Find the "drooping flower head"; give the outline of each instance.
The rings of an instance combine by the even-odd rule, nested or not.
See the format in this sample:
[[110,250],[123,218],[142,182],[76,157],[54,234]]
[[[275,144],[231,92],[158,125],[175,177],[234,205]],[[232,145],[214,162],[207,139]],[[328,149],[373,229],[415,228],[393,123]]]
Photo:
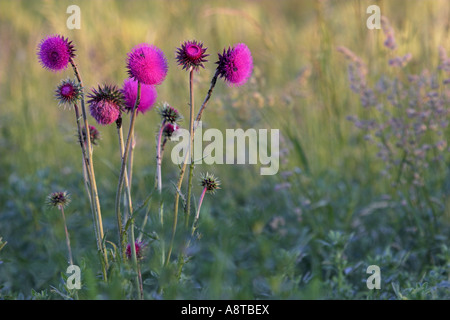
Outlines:
[[38,58],[40,62],[43,67],[54,72],[60,71],[66,69],[71,59],[75,57],[75,50],[72,42],[62,36],[58,35],[52,35],[44,39],[39,43],[37,52]]
[[59,192],[55,192],[48,195],[47,200],[47,205],[51,207],[65,208],[70,202],[71,201],[70,196],[67,191],[61,191]]
[[130,77],[146,85],[160,85],[164,80],[168,71],[168,65],[167,60],[162,50],[153,45],[143,43],[136,46],[128,53],[127,62],[127,71]]
[[164,123],[170,123],[174,124],[182,119],[182,117],[178,110],[168,104],[169,103],[164,102],[162,106],[158,108],[158,112],[160,115]]
[[59,105],[66,105],[70,106],[77,102],[81,98],[82,90],[80,85],[71,79],[67,79],[62,81],[57,87],[55,91],[55,96],[57,99]]
[[123,100],[123,96],[120,90],[114,85],[105,85],[101,86],[98,86],[98,89],[93,88],[91,93],[88,96],[88,101],[91,115],[98,123],[102,125],[106,125],[110,124],[114,122],[118,119],[120,115],[122,110]]
[[182,65],[184,69],[188,70],[192,67],[193,69],[198,71],[199,67],[204,68],[203,62],[207,62],[206,57],[210,55],[206,53],[207,48],[203,48],[203,43],[194,40],[192,41],[187,41],[182,44],[180,48],[177,48],[177,54],[176,58],[178,62],[178,65]]
[[[136,240],[135,243],[136,256],[138,260],[144,258],[143,251],[146,246],[146,245],[144,242]],[[126,250],[126,255],[128,259],[131,259],[132,257],[132,251],[131,246],[132,245],[128,244]]]
[[[152,109],[157,98],[157,91],[153,85],[149,85],[141,84],[140,98],[140,102],[137,108],[137,112],[144,113]],[[133,110],[136,101],[137,93],[137,89],[138,83],[136,80],[129,78],[125,79],[121,89],[121,91],[124,97],[124,106],[126,110],[131,111]]]
[[224,49],[223,54],[218,54],[219,58],[217,70],[219,73],[219,77],[223,78],[229,85],[234,86],[238,86],[242,85],[247,82],[250,77],[252,73],[253,67],[253,61],[251,53],[248,47],[244,43],[239,43],[234,46],[227,49],[228,50]]
[[[93,145],[97,145],[99,140],[101,139],[100,134],[100,133],[95,126],[89,125],[89,130],[90,140]],[[83,142],[87,141],[86,140],[86,127],[83,127],[82,130],[82,134]]]
[[216,178],[213,174],[207,173],[205,174],[203,174],[201,178],[201,186],[204,188],[206,188],[206,191],[214,194],[217,189],[221,189],[219,188],[220,184],[220,180]]

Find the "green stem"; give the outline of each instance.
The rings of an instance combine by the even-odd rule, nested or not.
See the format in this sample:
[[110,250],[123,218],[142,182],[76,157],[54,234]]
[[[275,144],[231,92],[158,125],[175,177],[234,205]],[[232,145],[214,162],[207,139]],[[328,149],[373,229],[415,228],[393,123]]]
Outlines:
[[73,59],[69,59],[71,64],[75,75],[79,84],[82,89],[81,94],[81,108],[82,116],[86,132],[86,149],[85,158],[87,162],[87,171],[90,178],[90,184],[92,201],[93,201],[97,218],[98,235],[100,239],[101,252],[103,257],[102,267],[103,271],[103,277],[106,282],[107,276],[106,271],[108,267],[108,259],[106,250],[103,244],[104,237],[102,220],[100,204],[99,199],[94,170],[92,153],[92,149],[90,137],[90,133],[86,110],[85,106],[84,95],[84,89],[81,77],[77,67]]
[[70,240],[68,231],[65,217],[64,210],[63,206],[59,206],[59,208],[61,212],[63,220],[65,232],[66,240],[66,242],[68,249],[69,264],[72,265],[73,265],[73,259],[71,249]]
[[172,236],[170,241],[169,248],[165,262],[165,266],[167,266],[170,260],[171,254],[172,253],[174,240],[177,226],[179,202],[179,198],[181,190],[182,183],[186,169],[188,157],[190,155],[192,159],[193,143],[194,121],[194,105],[193,98],[194,100],[193,91],[193,67],[190,70],[189,82],[190,94],[190,152],[186,154],[185,158],[183,162],[183,165],[180,171],[180,176],[176,188],[177,188],[175,197],[174,212],[174,217],[172,229]]
[[116,192],[115,207],[119,237],[119,246],[122,258],[125,258],[125,231],[122,227],[122,219],[120,211],[120,200],[123,184],[125,179],[126,165],[129,153],[131,143],[131,138],[133,134],[135,122],[137,111],[137,107],[140,102],[141,85],[138,81],[137,95],[134,107],[132,113],[130,121],[130,125],[126,143],[124,151],[122,154],[122,158],[121,167],[120,171],[118,184]]

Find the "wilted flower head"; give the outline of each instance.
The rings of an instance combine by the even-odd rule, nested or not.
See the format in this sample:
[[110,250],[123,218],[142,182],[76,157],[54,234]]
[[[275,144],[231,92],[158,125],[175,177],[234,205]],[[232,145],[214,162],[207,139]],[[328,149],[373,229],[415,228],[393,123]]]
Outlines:
[[162,107],[158,108],[158,112],[160,115],[164,123],[171,123],[173,124],[181,120],[182,118],[178,110],[172,107],[167,103],[163,103]]
[[248,47],[244,43],[239,43],[234,46],[224,50],[222,56],[220,53],[218,54],[219,58],[218,65],[217,69],[219,73],[219,77],[223,78],[227,82],[231,85],[238,86],[242,85],[247,82],[250,77],[252,73],[253,67],[253,61],[251,53]]
[[[136,111],[144,113],[150,110],[153,106],[156,100],[157,96],[157,91],[153,85],[149,85],[141,84],[140,95],[140,101]],[[124,107],[129,111],[133,110],[136,101],[137,95],[137,89],[138,83],[135,79],[128,78],[124,80],[124,82],[121,91],[123,95],[124,99]]]
[[62,208],[66,207],[70,202],[70,195],[66,192],[68,191],[61,191],[59,192],[55,192],[48,195],[47,200],[47,205],[51,207],[55,207]]
[[178,65],[182,65],[184,69],[188,70],[192,67],[194,70],[198,70],[200,67],[204,68],[203,62],[207,62],[206,57],[210,55],[205,53],[208,48],[203,48],[203,43],[194,40],[192,41],[187,41],[182,44],[180,48],[177,48],[177,57]]
[[128,53],[127,66],[129,76],[137,81],[147,85],[160,85],[164,80],[168,71],[168,65],[167,60],[162,50],[153,45],[143,43],[136,46]]
[[58,104],[63,105],[71,105],[78,101],[80,98],[82,93],[82,89],[81,86],[74,81],[67,79],[68,80],[63,80],[57,87],[55,91],[55,96],[58,100]]
[[66,68],[73,57],[75,57],[75,50],[72,42],[62,36],[58,35],[52,35],[44,39],[39,43],[37,52],[38,58],[40,62],[43,67],[54,72],[60,71]]
[[[100,138],[100,133],[96,128],[95,126],[89,125],[89,128],[90,140],[93,145],[97,145],[98,141],[102,138]],[[86,141],[86,127],[83,127],[82,130],[82,134],[83,142]]]
[[[135,243],[136,256],[139,261],[141,259],[145,256],[143,256],[143,251],[146,246],[146,245],[144,242],[136,240]],[[132,257],[132,251],[131,246],[132,245],[128,244],[126,250],[126,255],[128,259],[131,259]]]
[[206,191],[211,193],[215,193],[216,190],[219,189],[220,183],[219,179],[217,179],[213,174],[205,173],[207,174],[203,174],[201,178],[201,186],[204,188],[206,188]]
[[116,121],[119,117],[121,112],[121,108],[123,104],[123,96],[119,89],[115,86],[104,85],[102,86],[98,86],[98,90],[93,87],[92,92],[88,96],[89,100],[88,101],[90,108],[90,112],[92,116],[99,124],[104,125],[110,124]]

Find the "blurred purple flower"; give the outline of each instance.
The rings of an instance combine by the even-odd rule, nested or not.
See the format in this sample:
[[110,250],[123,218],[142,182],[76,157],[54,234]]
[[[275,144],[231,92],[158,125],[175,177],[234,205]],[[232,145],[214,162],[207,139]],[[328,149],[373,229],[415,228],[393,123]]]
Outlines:
[[[140,101],[138,106],[136,110],[142,114],[152,109],[157,98],[157,91],[153,85],[149,85],[141,84]],[[133,110],[136,101],[137,93],[137,81],[130,78],[125,79],[121,89],[124,99],[124,107],[128,110]]]

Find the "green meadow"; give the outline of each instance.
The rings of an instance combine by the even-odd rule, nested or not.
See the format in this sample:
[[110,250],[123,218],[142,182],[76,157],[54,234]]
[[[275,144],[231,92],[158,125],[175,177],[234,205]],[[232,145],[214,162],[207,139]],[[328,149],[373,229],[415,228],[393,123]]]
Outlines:
[[[154,110],[137,116],[131,192],[136,207],[143,206],[135,215],[135,232],[147,245],[141,262],[144,299],[450,299],[450,184],[449,127],[450,87],[449,80],[450,58],[450,3],[444,0],[340,1],[261,0],[201,1],[162,0],[140,1],[47,1],[1,0],[0,11],[0,299],[136,299],[135,273],[125,262],[112,268],[107,281],[103,281],[84,181],[74,108],[60,107],[53,93],[62,79],[73,78],[72,68],[55,74],[41,67],[36,54],[39,42],[48,35],[61,34],[74,42],[77,62],[86,92],[102,83],[120,86],[127,77],[126,54],[136,45],[144,42],[156,45],[165,53],[170,67],[165,81],[157,87],[158,97]],[[165,225],[160,224],[158,201],[153,197],[148,201],[155,180],[156,136],[160,119],[155,107],[167,102],[183,114],[182,127],[189,127],[189,77],[176,62],[176,49],[184,40],[202,40],[210,55],[204,69],[195,74],[194,91],[196,111],[203,102],[216,68],[217,54],[236,43],[244,43],[251,49],[254,67],[251,79],[244,86],[232,87],[219,79],[202,118],[204,129],[280,129],[279,169],[276,175],[260,175],[261,164],[201,164],[195,165],[192,204],[195,209],[203,187],[199,183],[202,173],[212,173],[221,180],[220,190],[203,198],[198,228],[199,237],[193,240],[182,273],[178,274],[177,258],[185,240],[184,215],[180,213],[171,264],[165,267],[160,263],[172,235],[174,188],[180,170],[169,158],[175,142],[167,142],[162,167]],[[88,121],[100,131],[101,139],[93,152],[106,246],[112,252],[118,240],[114,205],[121,158],[115,125],[101,126],[90,116]],[[71,290],[66,287],[67,251],[63,222],[59,210],[47,208],[46,199],[51,192],[68,190],[72,200],[65,213],[74,261],[81,269],[81,290]],[[338,49],[345,46],[364,62],[366,83],[378,101],[364,107],[360,95],[352,91],[347,58]],[[365,11],[371,4],[377,4],[395,34],[396,50],[386,48],[384,29],[368,29],[366,22],[371,14]],[[67,29],[67,6],[74,4],[81,8],[81,29]],[[380,266],[380,289],[368,288],[368,266]],[[370,132],[349,120],[352,116],[381,124]],[[411,60],[401,68],[390,65],[389,60],[411,53]],[[425,78],[417,91],[411,75]],[[124,115],[124,128],[127,133],[130,115]],[[187,174],[181,190],[186,190]]]

